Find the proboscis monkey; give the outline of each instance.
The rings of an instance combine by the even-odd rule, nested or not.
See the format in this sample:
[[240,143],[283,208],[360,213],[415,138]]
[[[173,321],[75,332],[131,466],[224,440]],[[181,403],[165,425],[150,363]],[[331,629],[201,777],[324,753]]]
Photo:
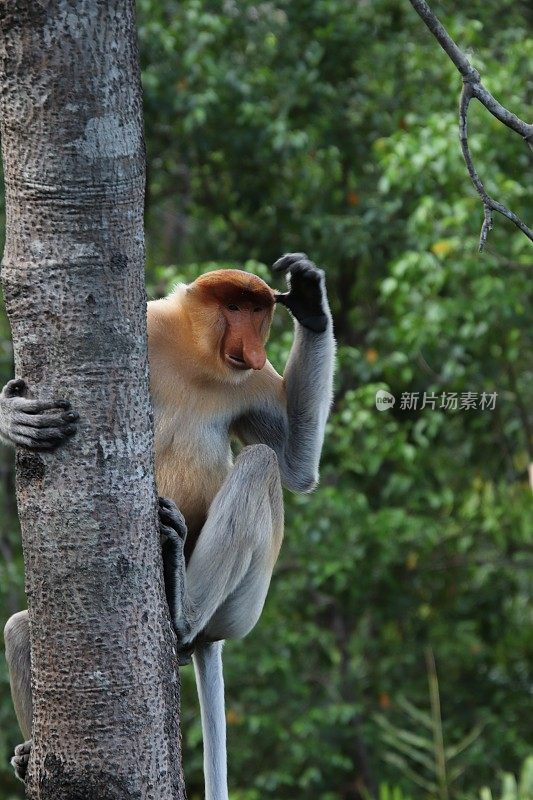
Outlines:
[[[260,277],[233,269],[206,273],[189,285],[178,285],[168,297],[148,303],[148,339],[155,426],[156,481],[159,494],[171,499],[159,501],[166,591],[183,663],[192,652],[202,715],[206,800],[227,800],[226,738],[222,662],[222,641],[245,636],[259,620],[283,537],[282,484],[295,492],[309,492],[315,487],[325,427],[331,402],[335,344],[323,273],[303,253],[284,255],[272,269],[288,274],[289,292],[277,294]],[[5,636],[15,706],[25,738],[31,736],[31,700],[29,670],[29,632],[25,611],[8,620]],[[265,346],[276,302],[285,305],[295,318],[295,337],[283,377],[267,362]],[[18,414],[27,413],[7,398],[0,402],[0,432],[13,443],[28,446],[27,420],[15,422],[24,428],[23,441],[10,434]],[[59,444],[59,435],[67,437],[74,420],[65,421],[66,410],[51,417],[29,400],[34,420],[44,418],[42,430],[53,430],[52,446]],[[20,777],[24,777],[29,751],[28,742],[18,747],[13,763]],[[230,441],[234,437],[245,446],[234,460]]]

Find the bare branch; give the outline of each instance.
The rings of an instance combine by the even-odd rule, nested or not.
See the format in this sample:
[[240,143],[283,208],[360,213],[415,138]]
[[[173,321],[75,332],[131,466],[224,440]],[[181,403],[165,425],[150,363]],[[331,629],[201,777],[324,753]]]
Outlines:
[[492,228],[492,211],[496,211],[514,223],[529,239],[533,242],[533,231],[513,212],[489,196],[475,168],[469,149],[467,127],[467,118],[470,101],[475,98],[496,118],[509,128],[523,137],[529,147],[533,150],[533,124],[526,123],[499,103],[483,85],[479,74],[439,21],[425,0],[410,0],[411,4],[457,68],[463,79],[463,88],[460,101],[459,128],[462,153],[472,182],[483,202],[484,212],[484,221],[480,232],[479,250],[483,251],[489,232]]
[[497,211],[515,224],[529,239],[533,241],[533,232],[522,222],[518,216],[503,205],[489,196],[474,166],[469,147],[467,128],[467,119],[469,103],[474,95],[471,82],[465,82],[461,93],[459,115],[459,133],[462,152],[472,182],[483,202],[484,210],[484,220],[481,230],[479,244],[480,252],[484,249],[489,231],[492,229],[492,210]]

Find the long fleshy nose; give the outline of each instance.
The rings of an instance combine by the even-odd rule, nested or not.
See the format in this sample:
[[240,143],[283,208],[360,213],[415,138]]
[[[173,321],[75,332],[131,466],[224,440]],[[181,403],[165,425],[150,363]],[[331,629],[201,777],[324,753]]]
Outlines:
[[248,367],[258,371],[263,368],[266,362],[266,352],[262,340],[255,332],[249,334],[245,337],[243,337],[242,348],[242,357]]

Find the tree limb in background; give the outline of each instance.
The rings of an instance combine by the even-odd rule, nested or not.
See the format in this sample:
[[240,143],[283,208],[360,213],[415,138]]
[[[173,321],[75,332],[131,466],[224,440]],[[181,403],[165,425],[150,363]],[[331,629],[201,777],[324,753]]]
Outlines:
[[459,125],[461,149],[472,183],[483,201],[484,213],[484,221],[480,232],[479,250],[483,251],[488,233],[492,227],[492,212],[496,211],[511,221],[533,242],[533,232],[517,215],[502,204],[490,197],[474,166],[468,145],[467,118],[470,101],[475,98],[495,117],[510,129],[521,135],[533,151],[533,124],[528,124],[500,104],[483,85],[478,71],[474,69],[467,58],[453,40],[424,0],[410,0],[411,4],[457,68],[463,79],[463,88],[460,101]]

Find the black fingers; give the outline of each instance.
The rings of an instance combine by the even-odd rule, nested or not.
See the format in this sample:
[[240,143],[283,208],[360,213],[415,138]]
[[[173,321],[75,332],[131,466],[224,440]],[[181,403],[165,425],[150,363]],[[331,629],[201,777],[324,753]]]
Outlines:
[[24,447],[29,450],[55,450],[55,448],[67,441],[69,437],[76,433],[76,429],[57,432],[57,429],[48,428],[43,430],[36,431],[33,433],[24,434],[14,431],[11,438],[18,447]]
[[182,514],[173,501],[167,498],[158,497],[159,507],[159,513],[160,529],[162,534],[171,537],[176,534],[184,541],[187,534],[187,530],[185,520]]
[[61,398],[58,398],[51,401],[41,401],[28,398],[28,386],[26,381],[21,378],[16,378],[9,381],[4,387],[2,393],[2,398],[7,398],[12,400],[12,408],[30,414],[40,414],[46,411],[59,409],[65,411],[70,410],[71,406],[70,402]]
[[273,264],[272,269],[275,272],[284,272],[289,271],[294,264],[303,261],[310,261],[305,253],[289,253],[291,254],[286,254],[281,257]]
[[170,499],[160,496],[159,495],[158,500],[159,507],[162,508],[174,511],[178,510],[176,503]]
[[19,411],[14,416],[14,424],[24,426],[31,428],[61,428],[65,430],[72,428],[72,434],[76,429],[75,423],[79,420],[79,415],[75,412],[71,411],[67,411],[59,415],[24,413]]
[[175,632],[180,640],[184,629],[190,630],[183,615],[183,609],[185,574],[184,542],[186,534],[186,528],[184,519],[173,502],[164,498],[159,498],[159,515],[163,565],[164,585],[165,593],[170,615]]
[[3,428],[5,437],[13,444],[33,450],[52,450],[64,443],[76,432],[79,415],[71,409],[70,401],[60,398],[44,401],[28,397],[28,386],[24,379],[18,378],[8,382],[0,395],[0,402],[3,414]]
[[76,425],[72,424],[65,425],[64,427],[32,427],[18,423],[11,432],[12,441],[17,445],[28,449],[39,450],[52,450],[67,441],[70,437],[76,433],[77,429]]
[[59,399],[51,401],[46,401],[32,400],[20,397],[20,398],[14,400],[14,406],[15,410],[28,414],[41,414],[46,411],[56,410],[69,411],[71,407],[70,401]]
[[328,323],[328,317],[326,312],[327,304],[324,276],[323,270],[317,268],[315,264],[303,253],[292,253],[281,257],[273,266],[275,272],[285,271],[290,291],[283,293],[277,293],[275,298],[276,302],[285,305],[298,322],[304,327],[316,333],[321,333],[326,330]]
[[289,272],[292,276],[299,275],[308,278],[313,278],[317,280],[324,276],[324,271],[318,268],[308,257],[305,253],[292,253],[283,256],[275,262],[272,268],[273,272]]
[[25,782],[29,763],[32,743],[31,740],[17,746],[16,747],[11,762],[16,776],[20,781]]
[[174,542],[179,539],[180,543],[182,541],[175,530],[175,529],[163,524],[160,521],[159,528],[160,534],[167,540]]
[[[41,450],[53,450],[64,443],[77,432],[78,413],[70,410],[70,405],[69,401],[59,400],[46,402],[21,398],[13,399],[14,412],[13,419],[12,438],[15,444],[28,449]],[[50,410],[56,413],[43,413]]]

